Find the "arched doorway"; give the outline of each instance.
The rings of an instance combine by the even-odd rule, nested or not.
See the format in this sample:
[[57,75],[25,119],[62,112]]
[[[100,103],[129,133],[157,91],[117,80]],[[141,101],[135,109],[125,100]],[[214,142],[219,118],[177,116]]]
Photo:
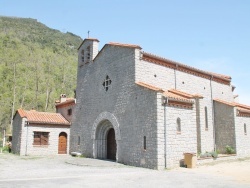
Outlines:
[[[113,114],[109,112],[103,112],[98,115],[98,116],[94,122],[92,129],[91,136],[93,140],[93,158],[106,159],[108,158],[107,155],[107,147],[108,143],[107,142],[107,138],[110,137],[109,139],[112,140],[116,144],[110,147],[116,146],[115,147],[115,151],[113,148],[113,153],[112,157],[109,157],[118,162],[119,162],[119,147],[121,139],[121,135],[120,131],[119,124],[116,117]],[[111,136],[110,135],[108,136],[109,131],[112,130],[113,128],[113,133],[110,132]]]
[[67,134],[65,132],[61,132],[59,135],[58,144],[58,154],[67,154]]
[[107,159],[114,160],[116,160],[116,149],[117,151],[116,147],[115,132],[113,128],[112,128],[110,129],[109,130],[107,136]]
[[98,126],[97,125],[96,134],[95,144],[96,150],[96,158],[103,159],[117,160],[116,159],[116,150],[117,152],[116,145],[116,138],[115,131],[110,121],[106,120],[100,122]]

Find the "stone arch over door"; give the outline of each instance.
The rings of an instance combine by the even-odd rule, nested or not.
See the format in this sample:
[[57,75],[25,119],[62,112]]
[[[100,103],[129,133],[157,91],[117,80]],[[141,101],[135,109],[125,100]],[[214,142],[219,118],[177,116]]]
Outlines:
[[91,138],[93,139],[93,156],[94,158],[107,159],[107,139],[109,131],[113,129],[114,130],[116,146],[116,161],[118,161],[119,143],[120,139],[121,141],[120,130],[119,125],[117,120],[115,116],[112,114],[108,112],[103,112],[97,117],[93,125],[92,130]]

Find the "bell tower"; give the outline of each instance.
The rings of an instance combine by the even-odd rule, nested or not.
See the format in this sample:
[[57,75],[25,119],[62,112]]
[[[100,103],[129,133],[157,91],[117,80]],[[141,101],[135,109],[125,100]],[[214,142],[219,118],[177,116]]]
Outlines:
[[87,38],[83,40],[83,41],[78,49],[78,63],[79,67],[86,65],[84,64],[92,63],[94,58],[95,58],[98,53],[98,47],[99,41],[100,40],[91,38]]

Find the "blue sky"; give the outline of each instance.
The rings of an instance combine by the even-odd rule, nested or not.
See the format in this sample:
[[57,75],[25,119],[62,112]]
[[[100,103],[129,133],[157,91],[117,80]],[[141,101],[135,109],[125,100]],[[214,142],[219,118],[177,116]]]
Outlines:
[[37,19],[49,27],[65,32],[69,31],[86,39],[88,30],[90,31],[90,37],[99,39],[101,48],[106,42],[116,42],[136,44],[140,45],[145,51],[204,70],[210,71],[227,75],[232,76],[232,84],[236,86],[235,93],[240,95],[240,102],[250,105],[250,83],[249,85],[250,76],[250,1],[246,0],[156,0],[69,0],[0,0],[0,15],[7,16],[13,16]]

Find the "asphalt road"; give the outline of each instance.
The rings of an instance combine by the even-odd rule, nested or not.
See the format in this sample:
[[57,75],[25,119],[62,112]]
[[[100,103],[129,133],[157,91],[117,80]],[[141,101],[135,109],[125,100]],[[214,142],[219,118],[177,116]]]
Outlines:
[[39,157],[25,156],[21,157],[13,154],[0,154],[0,188],[44,187],[48,188],[53,187],[61,188],[62,187],[99,187],[103,188],[108,187],[147,187],[196,187],[225,187],[229,188],[240,187],[250,187],[250,184],[243,184],[229,177],[217,176],[215,174],[199,173],[196,172],[191,169],[183,171],[169,170],[164,170],[160,171],[134,167],[124,165],[108,161],[97,160],[93,159],[77,158],[66,155],[60,156]]

